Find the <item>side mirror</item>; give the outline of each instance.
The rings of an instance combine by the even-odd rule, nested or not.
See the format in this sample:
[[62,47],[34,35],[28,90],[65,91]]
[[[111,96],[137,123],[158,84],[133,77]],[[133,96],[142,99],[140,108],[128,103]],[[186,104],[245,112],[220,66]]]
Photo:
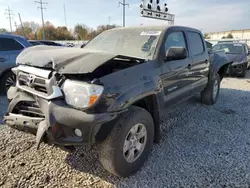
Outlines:
[[180,60],[188,58],[187,57],[187,50],[185,48],[181,47],[170,47],[166,53],[165,60],[166,61]]

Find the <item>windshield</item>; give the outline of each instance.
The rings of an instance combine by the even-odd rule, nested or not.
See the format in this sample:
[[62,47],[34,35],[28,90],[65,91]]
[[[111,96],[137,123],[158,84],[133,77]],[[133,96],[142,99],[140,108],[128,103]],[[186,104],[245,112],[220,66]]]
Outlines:
[[109,30],[102,33],[89,42],[84,48],[85,49],[105,51],[111,53],[127,56],[140,58],[144,59],[148,59],[153,56],[159,37],[161,33],[161,30],[151,30],[153,29],[147,30],[142,28],[140,29],[121,29]]
[[226,44],[216,44],[213,48],[213,50],[223,50],[226,52],[224,53],[239,54],[243,54],[244,52],[244,48],[242,44],[234,43],[228,43]]

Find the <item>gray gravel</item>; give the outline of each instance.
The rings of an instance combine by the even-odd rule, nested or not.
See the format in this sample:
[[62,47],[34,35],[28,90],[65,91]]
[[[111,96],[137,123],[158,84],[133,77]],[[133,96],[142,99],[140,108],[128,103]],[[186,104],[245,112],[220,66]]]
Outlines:
[[[248,79],[232,78],[225,78],[222,83],[222,87],[219,100],[217,104],[213,106],[205,106],[197,102],[198,98],[194,98],[172,109],[166,113],[166,120],[162,125],[162,140],[160,144],[155,144],[151,155],[142,169],[135,175],[125,179],[119,179],[107,173],[101,166],[97,160],[96,148],[88,146],[78,148],[76,152],[70,154],[53,147],[43,144],[40,150],[36,151],[34,146],[35,140],[35,136],[16,131],[5,126],[0,126],[0,161],[0,186],[5,187],[114,187],[223,187],[250,187],[250,181],[250,110],[250,74],[248,74]],[[0,97],[0,117],[5,113],[7,103],[5,97]]]

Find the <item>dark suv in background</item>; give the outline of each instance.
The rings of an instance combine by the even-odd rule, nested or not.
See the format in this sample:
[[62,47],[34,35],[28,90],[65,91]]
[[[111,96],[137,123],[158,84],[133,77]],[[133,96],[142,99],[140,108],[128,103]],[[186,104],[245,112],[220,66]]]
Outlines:
[[231,75],[237,75],[243,77],[245,77],[247,69],[249,69],[250,67],[250,50],[246,43],[234,42],[228,43],[230,42],[226,42],[224,43],[219,43],[214,46],[212,50],[222,50],[226,53],[228,60],[229,58],[230,65],[228,69],[227,73]]
[[16,58],[23,49],[31,46],[31,44],[24,38],[16,35],[8,34],[0,34],[0,91],[1,93],[5,93],[8,88],[12,85],[15,84],[15,76],[11,70],[15,65],[16,63]]

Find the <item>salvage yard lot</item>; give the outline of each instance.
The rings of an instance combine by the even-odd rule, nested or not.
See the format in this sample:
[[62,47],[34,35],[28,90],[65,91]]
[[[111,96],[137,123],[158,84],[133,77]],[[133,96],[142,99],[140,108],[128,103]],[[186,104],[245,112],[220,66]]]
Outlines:
[[[162,124],[162,139],[160,144],[155,144],[149,159],[140,171],[131,177],[124,179],[119,179],[107,173],[100,165],[97,159],[96,147],[85,146],[78,148],[76,152],[72,153],[67,153],[57,148],[43,144],[40,150],[36,152],[35,145],[35,137],[31,135],[16,131],[5,126],[0,126],[0,187],[53,187],[57,185],[59,187],[83,187],[87,186],[100,187],[192,187],[246,187],[250,186],[250,76],[250,72],[248,72],[247,78],[225,78],[222,82],[222,89],[217,104],[213,106],[202,105],[198,102],[198,98],[193,98],[186,102],[166,112],[165,120]],[[0,97],[0,116],[2,116],[7,107],[7,102],[5,97]]]

